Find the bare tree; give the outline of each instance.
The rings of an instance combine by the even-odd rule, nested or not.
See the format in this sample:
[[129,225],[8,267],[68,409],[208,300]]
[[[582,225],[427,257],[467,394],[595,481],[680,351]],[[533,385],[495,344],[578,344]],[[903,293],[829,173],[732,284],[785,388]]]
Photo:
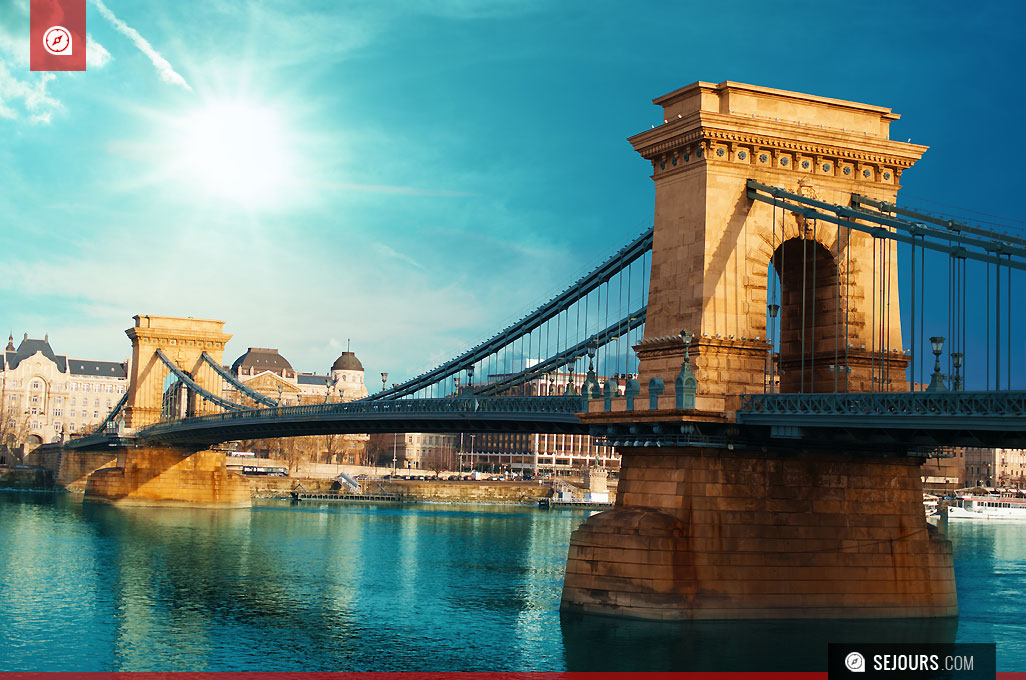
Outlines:
[[5,459],[12,463],[16,459],[20,462],[26,438],[29,432],[29,412],[17,413],[17,407],[10,405],[7,398],[6,385],[5,381],[0,384],[0,451]]
[[345,436],[340,434],[328,434],[319,438],[322,444],[321,448],[325,453],[325,462],[330,463],[338,463],[345,462],[335,457],[343,453],[346,441]]

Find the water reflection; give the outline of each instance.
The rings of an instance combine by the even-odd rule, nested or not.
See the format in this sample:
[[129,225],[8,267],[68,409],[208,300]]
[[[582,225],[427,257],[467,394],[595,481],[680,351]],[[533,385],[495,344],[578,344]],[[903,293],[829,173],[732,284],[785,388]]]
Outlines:
[[561,623],[568,671],[825,671],[828,643],[917,642],[954,642],[957,628],[957,618],[859,621],[815,620],[656,622],[624,620],[579,614],[562,614]]
[[121,508],[81,503],[66,495],[0,493],[0,668],[9,671],[289,671],[536,671],[823,670],[829,641],[997,641],[999,670],[1026,668],[1026,608],[1019,593],[1026,574],[1026,526],[950,526],[962,616],[959,620],[856,622],[792,621],[653,623],[577,615],[560,617],[558,609],[569,536],[587,513],[490,506],[297,506],[267,501],[249,510]]

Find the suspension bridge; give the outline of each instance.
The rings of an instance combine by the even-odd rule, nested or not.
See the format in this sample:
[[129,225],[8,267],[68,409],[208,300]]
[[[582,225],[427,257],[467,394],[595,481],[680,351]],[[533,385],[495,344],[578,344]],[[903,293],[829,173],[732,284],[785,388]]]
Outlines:
[[66,444],[71,448],[171,445],[194,451],[218,442],[247,438],[371,432],[587,432],[621,451],[623,462],[616,509],[591,518],[573,535],[564,590],[564,608],[649,618],[946,616],[957,612],[949,545],[928,534],[922,519],[918,465],[942,446],[1026,446],[1026,392],[1012,390],[1013,273],[1026,269],[1026,238],[897,205],[898,181],[927,147],[889,140],[888,127],[899,116],[881,107],[726,82],[694,84],[655,100],[663,122],[629,140],[650,164],[656,188],[655,224],[547,302],[486,340],[425,373],[353,403],[283,406],[249,389],[222,365],[225,335],[222,322],[139,316],[129,331],[133,354],[129,392],[96,433]]

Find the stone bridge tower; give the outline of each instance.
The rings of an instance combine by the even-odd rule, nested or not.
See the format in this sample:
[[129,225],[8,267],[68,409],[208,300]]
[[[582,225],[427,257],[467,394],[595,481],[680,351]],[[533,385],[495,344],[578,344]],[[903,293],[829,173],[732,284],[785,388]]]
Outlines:
[[[894,202],[902,172],[920,158],[927,147],[889,140],[889,124],[900,117],[887,108],[730,82],[715,84],[698,82],[653,100],[663,108],[664,124],[630,138],[635,149],[652,164],[655,187],[655,231],[645,339],[637,346],[642,383],[659,376],[670,386],[681,365],[680,330],[694,332],[691,354],[699,384],[697,408],[710,411],[733,411],[730,395],[763,390],[771,340],[780,339],[779,375],[781,392],[865,391],[907,390],[899,314],[896,242],[876,241],[866,234],[821,221],[817,223],[747,197],[748,178],[834,204],[849,205],[852,193]],[[767,313],[768,305],[779,305],[776,320]]]
[[[850,444],[834,445],[798,434],[784,438],[730,425],[741,393],[762,391],[773,329],[767,307],[779,304],[781,392],[899,390],[906,387],[898,308],[895,242],[808,219],[747,197],[748,179],[834,204],[849,205],[852,193],[893,202],[901,173],[920,157],[925,147],[888,140],[888,127],[898,117],[885,108],[728,82],[716,85],[699,82],[655,100],[664,110],[665,123],[630,139],[636,149],[652,163],[655,186],[655,230],[645,339],[637,345],[643,382],[658,376],[669,386],[683,369],[682,329],[694,333],[689,356],[698,385],[694,405],[645,411],[593,412],[581,418],[592,425],[655,423],[667,439],[620,446],[621,466],[615,508],[591,516],[571,536],[562,600],[564,610],[654,619],[943,618],[958,614],[950,543],[928,530],[923,514],[920,457],[853,437]],[[674,440],[673,432],[693,434],[708,424],[724,435]],[[837,365],[850,369],[835,383]]]
[[[218,396],[222,394],[222,378],[201,359],[204,350],[218,363],[222,363],[225,344],[232,336],[223,332],[224,321],[147,315],[136,315],[134,327],[126,330],[133,347],[128,400],[125,409],[126,427],[137,428],[158,422],[160,418],[165,378],[171,373],[155,353],[159,349],[195,380],[199,385]],[[198,399],[190,407],[191,416],[218,412],[217,406]]]

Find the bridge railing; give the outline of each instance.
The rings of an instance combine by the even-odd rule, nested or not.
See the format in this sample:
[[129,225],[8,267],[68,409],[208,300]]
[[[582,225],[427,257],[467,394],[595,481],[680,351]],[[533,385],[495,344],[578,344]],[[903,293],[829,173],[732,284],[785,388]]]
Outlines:
[[284,419],[328,418],[343,415],[355,416],[432,414],[489,413],[575,414],[587,411],[587,398],[572,395],[568,396],[523,397],[457,397],[422,399],[385,400],[372,402],[365,401],[265,408],[214,414],[174,420],[144,428],[146,433],[154,433],[179,426],[183,423],[245,422]]
[[1026,415],[1026,391],[926,391],[903,393],[881,393],[751,394],[743,395],[738,413],[739,421],[744,421],[746,416],[871,416],[894,417],[917,416],[987,416],[1014,417]]

